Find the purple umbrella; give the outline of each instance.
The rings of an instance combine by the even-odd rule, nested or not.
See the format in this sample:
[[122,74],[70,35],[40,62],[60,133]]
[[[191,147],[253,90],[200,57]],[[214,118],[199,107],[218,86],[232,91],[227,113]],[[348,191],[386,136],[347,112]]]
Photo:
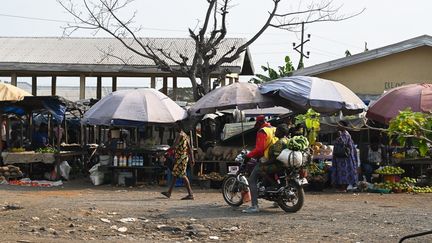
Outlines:
[[386,124],[388,124],[390,120],[398,115],[400,111],[404,110],[407,108],[411,108],[412,111],[419,112],[432,112],[432,84],[411,84],[409,85],[401,86],[390,90],[381,96],[375,103],[371,104],[366,115],[367,118]]

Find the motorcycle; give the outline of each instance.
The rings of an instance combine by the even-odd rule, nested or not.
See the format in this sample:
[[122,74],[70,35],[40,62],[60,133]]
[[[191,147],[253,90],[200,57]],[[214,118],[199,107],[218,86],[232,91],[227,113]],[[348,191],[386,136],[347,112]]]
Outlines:
[[[257,180],[258,198],[260,198],[275,202],[286,212],[297,212],[302,208],[305,199],[303,186],[307,185],[306,170],[304,169],[305,163],[301,166],[296,168],[289,168],[285,167],[284,170],[278,173],[274,174],[274,181],[268,185],[269,184],[263,176],[259,176]],[[247,162],[245,162],[246,155],[248,151],[244,150],[237,156],[236,160],[240,165],[237,171],[233,173],[229,173],[222,183],[222,191],[224,200],[229,206],[238,207],[244,203],[243,195],[249,191],[249,186],[247,177],[252,171],[255,166],[259,162],[253,159]],[[310,162],[310,156],[308,156],[308,162]]]

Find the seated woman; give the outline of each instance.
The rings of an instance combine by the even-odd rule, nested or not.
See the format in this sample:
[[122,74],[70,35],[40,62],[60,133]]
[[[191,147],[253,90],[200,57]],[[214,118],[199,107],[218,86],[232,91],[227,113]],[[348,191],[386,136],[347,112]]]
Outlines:
[[32,145],[33,149],[43,148],[48,146],[49,145],[48,132],[48,127],[46,123],[41,123],[37,132],[34,133],[32,137]]
[[383,160],[383,156],[382,147],[378,142],[372,142],[368,148],[368,154],[367,159],[366,161],[362,161],[362,170],[365,177],[368,182],[371,182],[373,172],[377,169],[378,169]]

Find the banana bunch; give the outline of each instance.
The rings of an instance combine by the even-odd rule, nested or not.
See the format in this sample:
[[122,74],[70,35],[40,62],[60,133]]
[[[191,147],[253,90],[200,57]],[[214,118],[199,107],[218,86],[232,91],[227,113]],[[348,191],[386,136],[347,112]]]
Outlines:
[[10,151],[11,152],[25,152],[25,148],[19,147],[20,148],[16,147],[13,147],[15,148],[11,148]]
[[306,137],[302,136],[295,136],[291,138],[288,143],[288,149],[289,149],[293,151],[301,151],[305,150],[309,147],[309,143]]

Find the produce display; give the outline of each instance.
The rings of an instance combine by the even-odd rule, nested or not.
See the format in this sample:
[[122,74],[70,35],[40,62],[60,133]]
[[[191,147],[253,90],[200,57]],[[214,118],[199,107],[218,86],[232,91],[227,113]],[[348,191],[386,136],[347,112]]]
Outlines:
[[18,148],[12,148],[11,147],[10,152],[25,152],[26,151],[25,148],[20,147]]
[[394,192],[399,193],[404,192],[425,193],[432,193],[432,186],[423,186],[425,187],[415,186],[417,182],[417,180],[413,178],[407,177],[405,177],[400,180],[400,182],[392,182],[374,183],[374,188],[377,189],[383,189]]
[[327,146],[319,142],[316,142],[312,145],[313,155],[317,156],[318,155],[326,155],[328,156],[332,154],[332,148],[329,146]]
[[413,192],[418,193],[432,193],[432,186],[420,187],[416,186],[414,187],[413,188]]
[[391,166],[385,166],[375,170],[376,175],[377,174],[386,175],[399,175],[405,173],[405,170],[399,167]]
[[290,139],[289,138],[288,146],[287,144],[289,150],[296,151],[301,151],[305,150],[309,147],[309,143],[306,137],[302,136],[295,136]]
[[57,149],[50,147],[46,147],[44,148],[40,148],[35,150],[36,153],[57,153],[58,151]]
[[306,168],[308,173],[309,174],[313,176],[317,175],[321,175],[326,173],[326,171],[318,166],[319,165],[315,163],[311,163],[309,164],[308,164]]
[[403,152],[396,152],[398,153],[393,153],[392,156],[395,160],[396,159],[400,160],[405,158],[405,153]]

